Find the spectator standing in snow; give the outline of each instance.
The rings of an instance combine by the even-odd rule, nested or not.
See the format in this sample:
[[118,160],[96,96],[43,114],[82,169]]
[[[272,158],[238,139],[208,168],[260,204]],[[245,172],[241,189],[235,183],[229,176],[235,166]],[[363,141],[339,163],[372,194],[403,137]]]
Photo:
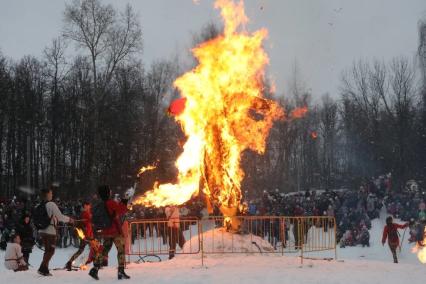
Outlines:
[[22,223],[18,227],[18,233],[21,239],[23,258],[24,256],[24,260],[28,265],[29,263],[29,256],[35,243],[32,226],[30,222],[31,221],[30,216],[29,214],[25,214],[23,217]]
[[182,249],[185,242],[185,240],[183,234],[180,228],[180,217],[179,208],[175,206],[168,206],[170,207],[166,207],[165,212],[166,217],[168,221],[167,225],[168,225],[169,248],[169,259],[172,259],[174,257],[176,249],[176,244],[180,244],[179,245]]
[[397,255],[396,254],[396,250],[399,245],[399,242],[398,229],[404,229],[408,226],[408,222],[403,225],[393,223],[393,219],[390,215],[386,220],[386,224],[383,231],[382,241],[382,245],[384,245],[386,241],[386,239],[388,240],[388,244],[393,256],[394,263],[398,263]]
[[52,188],[51,188],[41,190],[42,197],[46,202],[45,207],[46,205],[47,216],[51,217],[50,218],[50,225],[46,228],[38,231],[42,239],[44,247],[44,253],[42,261],[38,270],[38,274],[45,276],[51,276],[49,269],[49,263],[51,259],[55,252],[55,248],[57,239],[57,231],[56,229],[58,222],[71,223],[75,221],[69,217],[62,214],[55,202],[52,201],[53,195]]

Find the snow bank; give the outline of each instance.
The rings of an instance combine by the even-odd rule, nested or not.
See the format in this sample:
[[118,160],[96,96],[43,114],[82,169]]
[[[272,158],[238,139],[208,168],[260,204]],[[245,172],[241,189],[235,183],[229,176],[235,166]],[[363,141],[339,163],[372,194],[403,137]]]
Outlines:
[[[224,228],[216,228],[203,232],[202,237],[203,241],[203,249],[205,253],[228,253],[232,252],[245,253],[264,253],[273,252],[274,249],[270,243],[260,237],[256,236],[252,234],[235,234],[227,232]],[[199,236],[195,236],[189,241],[185,243],[184,247],[184,251],[189,251],[189,245],[197,242]]]

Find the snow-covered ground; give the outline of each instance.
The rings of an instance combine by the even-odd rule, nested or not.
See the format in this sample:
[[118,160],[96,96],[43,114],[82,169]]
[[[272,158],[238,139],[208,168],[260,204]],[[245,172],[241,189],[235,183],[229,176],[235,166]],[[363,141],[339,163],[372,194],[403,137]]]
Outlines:
[[[384,219],[374,220],[372,224],[370,247],[349,247],[338,250],[338,261],[314,260],[305,260],[303,266],[300,265],[300,259],[295,255],[289,254],[284,256],[259,254],[255,255],[240,254],[230,255],[208,255],[205,259],[205,266],[201,266],[200,255],[176,256],[176,259],[153,263],[130,264],[127,269],[128,274],[133,278],[124,281],[129,284],[134,283],[245,283],[325,283],[329,284],[338,283],[352,284],[375,283],[397,284],[406,283],[424,283],[426,276],[426,266],[418,262],[416,255],[410,252],[412,245],[407,244],[408,235],[407,231],[401,253],[399,254],[400,264],[393,264],[389,248],[381,246],[381,235],[384,224]],[[1,283],[28,283],[32,284],[41,283],[93,283],[97,282],[87,275],[88,271],[75,271],[69,272],[61,270],[52,271],[53,277],[41,277],[35,272],[43,254],[36,248],[29,261],[34,265],[29,271],[16,273],[4,269],[3,264],[0,268]],[[99,275],[102,283],[112,283],[117,282],[115,265],[116,265],[115,252],[114,248],[110,254],[111,266],[100,271]],[[68,258],[76,250],[73,248],[57,249],[50,267],[62,267]],[[0,251],[0,258],[4,260],[4,252]],[[333,256],[335,253],[325,253],[324,256]]]

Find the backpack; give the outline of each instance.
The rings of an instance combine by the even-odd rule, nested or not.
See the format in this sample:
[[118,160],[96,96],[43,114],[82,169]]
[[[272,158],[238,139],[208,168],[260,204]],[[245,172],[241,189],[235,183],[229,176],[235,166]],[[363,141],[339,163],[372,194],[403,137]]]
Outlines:
[[33,221],[35,226],[38,230],[42,230],[47,228],[51,223],[51,217],[49,217],[46,207],[47,202],[45,201],[40,202],[35,208],[33,212]]
[[104,201],[100,201],[93,206],[92,211],[92,218],[93,228],[95,232],[97,231],[101,231],[104,229],[111,227],[112,223],[112,219],[107,209],[106,204]]

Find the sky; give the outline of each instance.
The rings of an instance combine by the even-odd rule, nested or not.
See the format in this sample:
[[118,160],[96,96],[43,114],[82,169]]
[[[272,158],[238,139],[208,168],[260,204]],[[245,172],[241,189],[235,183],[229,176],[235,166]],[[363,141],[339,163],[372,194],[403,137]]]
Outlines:
[[[358,59],[370,60],[374,58],[387,61],[397,56],[404,56],[414,60],[418,44],[418,23],[421,18],[426,19],[426,0],[245,0],[246,14],[251,19],[247,29],[251,32],[263,27],[268,29],[269,35],[265,43],[265,47],[270,58],[268,73],[276,84],[278,93],[287,93],[296,66],[301,80],[305,81],[306,88],[312,92],[315,99],[328,92],[333,96],[338,96],[339,79],[341,72]],[[142,59],[147,66],[155,60],[164,58],[185,57],[191,47],[192,35],[201,29],[208,22],[221,22],[219,11],[213,8],[213,0],[103,0],[121,10],[129,2],[138,14],[143,29],[144,47]],[[53,39],[61,34],[63,13],[66,1],[58,0],[0,0],[0,51],[6,56],[17,60],[25,55],[41,56],[43,50]]]

